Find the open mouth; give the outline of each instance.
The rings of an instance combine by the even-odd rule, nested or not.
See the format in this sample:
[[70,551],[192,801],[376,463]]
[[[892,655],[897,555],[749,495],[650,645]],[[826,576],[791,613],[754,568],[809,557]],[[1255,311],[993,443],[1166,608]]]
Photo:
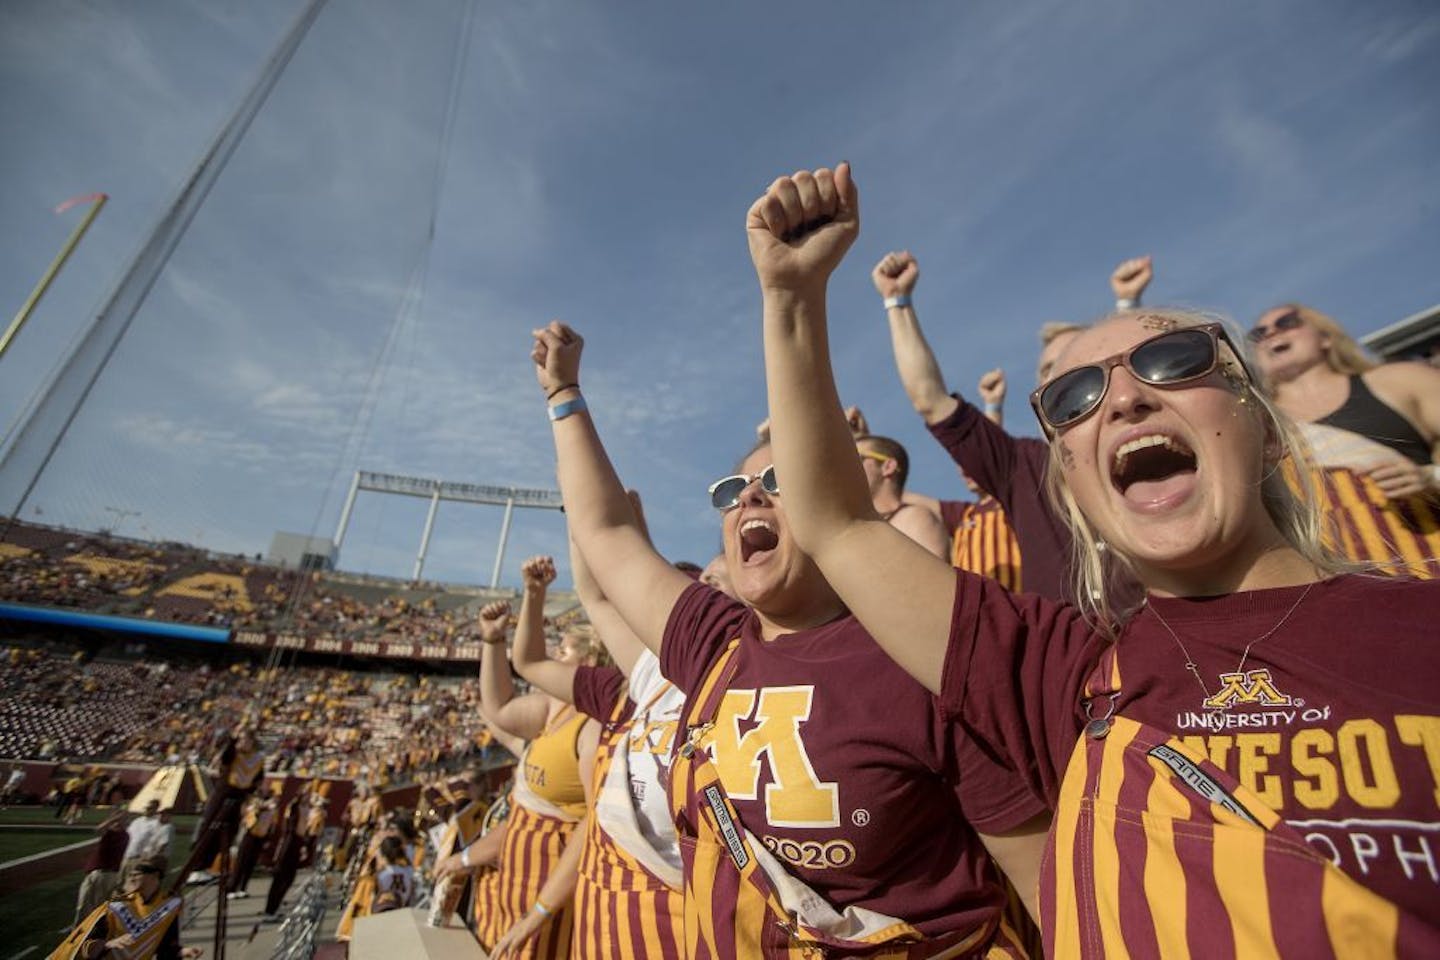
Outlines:
[[1282,354],[1291,350],[1291,344],[1287,342],[1278,342],[1271,345],[1268,352],[1273,356]]
[[769,555],[778,545],[778,534],[768,521],[758,518],[744,520],[739,528],[741,560],[747,565],[753,561],[759,562]]
[[1198,465],[1196,455],[1186,444],[1172,436],[1156,433],[1132,439],[1121,445],[1114,454],[1111,472],[1112,483],[1126,500],[1139,504],[1152,504],[1169,498],[1182,492],[1194,477]]

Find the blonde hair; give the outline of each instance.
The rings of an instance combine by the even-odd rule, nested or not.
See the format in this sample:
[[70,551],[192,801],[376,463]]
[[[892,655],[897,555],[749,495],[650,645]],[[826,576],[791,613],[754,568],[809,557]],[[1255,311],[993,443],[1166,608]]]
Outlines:
[[582,660],[594,666],[609,666],[614,664],[607,649],[602,643],[593,625],[586,623],[577,623],[567,627],[561,635],[561,640],[570,639],[577,653]]
[[1059,337],[1089,329],[1089,325],[1058,321],[1050,321],[1043,324],[1039,333],[1042,348],[1050,344]]
[[[1267,448],[1273,443],[1274,459],[1260,479],[1260,495],[1267,514],[1283,540],[1323,576],[1358,569],[1326,545],[1319,498],[1307,445],[1293,421],[1275,407],[1261,391],[1255,389],[1256,375],[1238,350],[1222,350],[1220,366],[1222,374],[1240,398],[1240,403],[1256,417],[1267,435]],[[1046,485],[1053,511],[1065,521],[1073,537],[1072,571],[1075,602],[1089,623],[1115,637],[1124,622],[1143,605],[1144,589],[1130,559],[1108,548],[1080,509],[1065,480],[1057,439],[1051,436]],[[1157,329],[1191,327],[1218,322],[1230,327],[1220,316],[1178,308],[1146,308],[1142,311],[1110,315],[1100,323],[1121,315],[1138,320],[1154,317]]]
[[1338,321],[1316,309],[1297,303],[1285,303],[1276,308],[1295,311],[1306,324],[1314,328],[1329,340],[1325,350],[1326,363],[1332,370],[1348,376],[1361,374],[1380,365],[1367,354],[1362,346],[1344,330]]

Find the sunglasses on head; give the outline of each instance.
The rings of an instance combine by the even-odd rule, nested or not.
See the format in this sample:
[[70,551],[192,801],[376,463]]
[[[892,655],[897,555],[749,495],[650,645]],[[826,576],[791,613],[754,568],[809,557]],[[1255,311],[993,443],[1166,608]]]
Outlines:
[[883,463],[888,462],[893,458],[878,452],[867,450],[857,444],[857,452],[861,457],[871,459]]
[[1292,310],[1275,319],[1271,325],[1258,324],[1248,332],[1247,337],[1252,343],[1261,343],[1278,333],[1295,329],[1303,325],[1303,319],[1297,311]]
[[713,507],[724,513],[737,506],[744,491],[754,480],[759,479],[762,488],[768,495],[775,496],[779,494],[774,465],[769,465],[757,474],[753,475],[739,474],[725,477],[711,484],[708,490]]
[[1097,362],[1065,371],[1031,393],[1031,403],[1043,427],[1053,431],[1080,422],[1098,409],[1107,391],[1113,367],[1122,365],[1138,380],[1153,386],[1177,386],[1205,377],[1219,366],[1219,342],[1223,341],[1238,354],[1221,324],[1204,324],[1163,333],[1143,341],[1126,351]]

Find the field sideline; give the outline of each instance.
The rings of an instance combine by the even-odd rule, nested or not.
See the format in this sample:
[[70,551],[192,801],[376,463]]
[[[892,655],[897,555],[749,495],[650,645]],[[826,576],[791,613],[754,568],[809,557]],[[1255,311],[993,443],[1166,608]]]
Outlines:
[[[38,881],[23,890],[0,896],[0,929],[7,933],[6,949],[0,960],[6,960],[36,947],[25,956],[25,960],[40,960],[59,943],[72,923],[76,896],[84,873],[74,870],[56,877]],[[30,807],[0,809],[0,863],[63,847],[95,837],[94,827],[110,814],[111,808],[85,811],[80,822],[72,827],[58,830],[53,807]],[[194,816],[176,816],[174,820],[176,828],[170,859],[172,871],[177,869],[189,853],[191,833],[198,818]]]

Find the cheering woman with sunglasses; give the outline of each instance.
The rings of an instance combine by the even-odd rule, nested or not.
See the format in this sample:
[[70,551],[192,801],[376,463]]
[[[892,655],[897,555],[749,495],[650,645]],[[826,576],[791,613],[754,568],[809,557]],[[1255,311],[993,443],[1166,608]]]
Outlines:
[[[774,452],[794,536],[878,643],[939,698],[951,720],[1010,768],[1004,776],[1027,786],[1009,805],[984,805],[967,792],[993,783],[986,770],[961,771],[968,812],[993,831],[1047,808],[1055,811],[1039,888],[1047,950],[1055,956],[1436,956],[1440,950],[1440,903],[1435,894],[1440,758],[1440,654],[1430,638],[1440,617],[1440,583],[1335,574],[1336,566],[1317,545],[1315,518],[1275,470],[1289,440],[1286,423],[1258,394],[1222,327],[1181,312],[1156,311],[1119,314],[1076,336],[1032,399],[1051,447],[1053,489],[1075,529],[1084,608],[1007,591],[936,561],[874,516],[843,418],[828,357],[825,300],[828,278],[859,231],[857,192],[843,166],[778,180],[748,213],[747,234],[764,295],[764,334]],[[1143,583],[1148,600],[1136,611],[1111,609],[1112,584],[1127,576]]]
[[1019,956],[1008,927],[1002,926],[1003,888],[957,798],[960,767],[982,767],[986,758],[960,756],[974,747],[942,720],[932,696],[887,658],[847,611],[818,569],[790,536],[785,503],[766,445],[745,456],[738,473],[711,485],[710,496],[720,515],[728,573],[743,604],[673,568],[649,543],[609,462],[578,386],[582,340],[570,327],[555,322],[536,332],[532,360],[549,401],[560,481],[572,536],[604,594],[641,642],[658,655],[662,674],[688,697],[670,764],[670,809],[682,857],[686,953],[692,957],[792,957],[825,955],[878,957]]
[[1309,307],[1292,303],[1267,311],[1249,334],[1256,362],[1272,399],[1281,410],[1300,422],[1316,464],[1324,469],[1317,474],[1318,484],[1336,519],[1336,546],[1351,558],[1419,576],[1435,576],[1440,555],[1440,468],[1434,456],[1440,444],[1440,371],[1416,362],[1375,364],[1335,320]]

